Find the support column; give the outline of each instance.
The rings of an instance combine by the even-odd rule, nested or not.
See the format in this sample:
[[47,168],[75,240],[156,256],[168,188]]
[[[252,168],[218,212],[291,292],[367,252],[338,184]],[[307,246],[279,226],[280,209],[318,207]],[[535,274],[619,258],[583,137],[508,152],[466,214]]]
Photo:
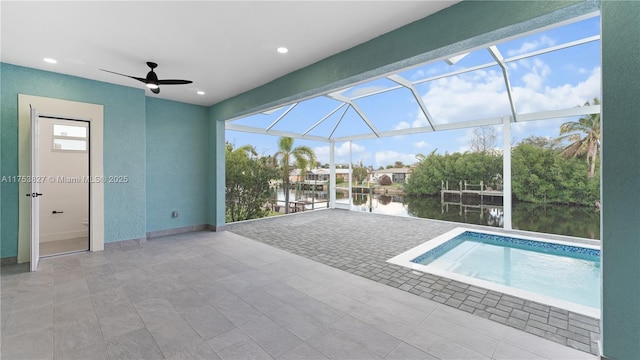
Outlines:
[[512,230],[512,201],[511,152],[511,117],[505,116],[503,119],[503,215],[503,219],[504,223],[503,228],[506,230]]
[[225,122],[215,120],[210,117],[209,130],[209,147],[210,165],[208,173],[209,182],[208,193],[203,195],[208,197],[208,210],[207,221],[211,230],[217,231],[221,231],[225,230],[226,216],[225,189],[225,165],[226,161],[225,130]]
[[349,144],[349,173],[348,175],[349,179],[348,183],[349,189],[348,188],[349,204],[349,210],[351,210],[353,205],[352,192],[352,142],[350,139]]
[[335,209],[336,195],[336,182],[335,159],[335,141],[332,139],[329,144],[330,148],[330,169],[329,192],[329,208]]
[[640,53],[640,28],[637,23],[640,16],[640,1],[601,1],[602,102],[601,123],[602,128],[601,177],[601,237],[602,247],[601,260],[602,282],[601,327],[601,353],[608,359],[637,359],[640,352],[640,267],[640,168],[637,161],[640,157],[640,104],[637,99],[640,92],[640,64],[638,60]]

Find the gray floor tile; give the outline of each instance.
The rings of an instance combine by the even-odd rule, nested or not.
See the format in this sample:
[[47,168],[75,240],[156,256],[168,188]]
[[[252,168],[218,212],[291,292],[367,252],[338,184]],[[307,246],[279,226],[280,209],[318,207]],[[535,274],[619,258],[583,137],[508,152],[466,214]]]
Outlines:
[[85,274],[85,278],[90,295],[93,294],[119,287],[121,285],[113,273],[91,273],[89,274]]
[[239,298],[234,296],[235,297],[228,297],[217,299],[212,303],[216,309],[237,326],[244,324],[251,321],[254,321],[262,316],[262,313],[257,310]]
[[349,316],[345,316],[340,320],[332,325],[331,328],[350,339],[360,344],[365,348],[381,357],[384,357],[390,353],[400,342],[398,339],[376,328],[362,322]]
[[150,332],[145,328],[144,328],[120,336],[110,341],[106,344],[108,354],[110,359],[162,359],[163,355],[153,338]]
[[75,349],[80,349],[92,346],[97,346],[104,343],[104,342],[98,321],[95,317],[71,322],[66,322],[60,325],[54,324],[54,353],[57,358],[61,354],[68,353]]
[[59,304],[67,301],[89,296],[89,290],[86,282],[84,278],[80,272],[80,278],[76,280],[68,281],[58,285],[54,285],[54,304]]
[[385,359],[392,360],[436,360],[439,359],[425,352],[403,342],[402,342],[388,354]]
[[274,359],[269,354],[253,341],[249,339],[240,342],[232,345],[221,350],[218,353],[219,358],[223,360],[267,360]]
[[311,317],[320,322],[324,326],[328,326],[340,319],[346,314],[316,299],[309,297],[305,301],[299,302],[292,304],[295,308]]
[[25,292],[41,290],[45,289],[49,289],[53,287],[53,280],[52,273],[48,273],[44,271],[37,271],[39,272],[26,273],[20,274],[20,280],[17,287],[17,292]]
[[152,298],[143,300],[135,301],[134,305],[138,313],[144,322],[148,327],[157,324],[163,324],[173,322],[178,322],[184,319],[182,317],[167,299],[159,298]]
[[77,269],[72,269],[59,271],[55,270],[52,274],[53,285],[58,286],[70,282],[74,282],[83,281],[84,279],[83,273]]
[[277,359],[282,360],[329,360],[327,357],[306,343],[301,343],[301,344],[290,350],[284,354],[278,357]]
[[307,295],[291,287],[283,282],[271,284],[270,285],[262,288],[262,290],[278,299],[283,302],[292,305],[301,302],[306,301],[308,297]]
[[110,307],[105,307],[97,310],[98,321],[105,341],[109,341],[119,336],[145,327],[145,325],[131,302],[117,304]]
[[42,307],[29,309],[7,313],[8,317],[4,331],[12,335],[17,335],[51,327],[53,326],[53,305],[46,305]]
[[421,330],[413,332],[405,340],[408,344],[412,345],[440,359],[490,359],[490,356],[487,356],[467,348],[457,343],[425,330]]
[[148,324],[147,327],[151,333],[156,343],[166,358],[188,350],[200,344],[204,341],[192,327],[184,319],[180,319],[162,323],[158,323]]
[[342,335],[332,330],[326,329],[325,330],[315,335],[305,342],[326,356],[331,359],[382,359],[355,342],[346,338]]
[[241,329],[255,341],[258,345],[269,353],[272,357],[277,357],[290,350],[302,342],[302,340],[272,320],[264,316],[263,317],[247,323],[240,326]]
[[203,339],[207,340],[224,333],[234,328],[236,326],[211,305],[207,305],[202,307],[189,310],[182,315],[185,319]]
[[305,340],[323,330],[324,328],[323,324],[290,305],[285,305],[268,313],[268,317],[270,318],[300,338]]
[[240,343],[244,341],[251,340],[240,328],[236,327],[236,328],[230,330],[207,341],[208,346],[217,353],[223,349],[229,346]]
[[500,341],[487,335],[456,324],[437,316],[431,316],[416,328],[416,332],[425,331],[435,334],[486,356],[491,357]]
[[215,281],[228,276],[232,275],[232,273],[228,271],[228,270],[221,266],[216,264],[211,264],[209,265],[201,268],[198,270],[210,278]]
[[143,282],[136,284],[123,285],[122,288],[127,296],[131,301],[135,301],[162,297],[162,293],[153,282],[149,281],[143,281]]
[[174,360],[205,360],[203,359],[212,360],[218,360],[219,358],[215,352],[208,346],[206,342],[204,342],[191,349],[178,353],[167,359]]
[[44,306],[53,304],[53,286],[47,286],[45,287],[32,289],[28,291],[18,291],[14,297],[12,306],[10,311],[18,311],[33,308],[40,308]]
[[64,351],[60,351],[55,353],[55,359],[74,360],[108,360],[108,355],[105,343],[95,343],[88,346],[82,347],[74,347],[70,349]]
[[547,359],[542,356],[514,346],[503,342],[500,342],[495,351],[492,358],[496,360],[511,360],[515,359],[522,360],[540,360]]
[[475,331],[496,339],[501,339],[508,328],[500,324],[450,307],[445,305],[440,305],[437,310],[432,313],[430,317],[442,319]]
[[234,274],[226,277],[215,280],[216,285],[222,286],[233,293],[238,294],[243,292],[254,287],[249,281],[242,278],[237,275],[239,274]]
[[216,352],[221,359],[236,359],[240,360],[245,359],[272,359],[272,357],[239,328],[235,328],[208,341],[207,342],[210,348]]
[[268,313],[272,311],[285,305],[285,303],[281,301],[269,294],[262,290],[258,288],[252,288],[239,293],[238,292],[238,296],[243,300],[251,305],[258,310],[264,313]]
[[27,360],[46,359],[53,359],[53,327],[48,328],[37,331],[14,336],[7,336],[3,339],[2,348],[2,357],[5,359],[23,359]]
[[367,305],[364,305],[349,312],[349,315],[360,320],[385,332],[400,339],[404,338],[414,330],[415,326],[402,321],[392,314],[375,310]]
[[185,289],[163,294],[163,298],[168,300],[179,313],[184,313],[192,309],[199,308],[203,306],[209,305],[206,299],[191,289]]
[[96,317],[91,297],[87,296],[86,297],[78,298],[54,305],[53,310],[54,325],[58,325],[68,323],[93,319]]
[[595,359],[593,355],[551,342],[537,336],[513,329],[507,328],[501,341],[506,343],[550,359],[557,358],[564,359]]
[[98,311],[102,308],[109,308],[118,304],[131,303],[131,301],[121,287],[115,287],[91,295],[91,299],[95,309]]

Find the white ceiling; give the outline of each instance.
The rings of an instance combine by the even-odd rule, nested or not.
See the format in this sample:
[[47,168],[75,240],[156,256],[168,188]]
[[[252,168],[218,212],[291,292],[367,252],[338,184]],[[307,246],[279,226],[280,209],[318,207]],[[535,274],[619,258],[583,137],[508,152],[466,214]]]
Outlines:
[[[143,89],[145,84],[132,79],[100,71],[100,68],[143,78],[149,70],[144,62],[151,61],[159,63],[156,73],[160,79],[190,79],[194,83],[187,85],[162,86],[160,94],[156,95],[147,90],[145,95],[207,106],[241,93],[445,8],[460,1],[163,1],[109,2],[87,1],[82,2],[62,1],[0,1],[1,29],[0,58],[2,62],[51,71]],[[275,52],[278,46],[287,46],[290,53],[283,55]],[[42,60],[46,57],[57,58],[58,64],[47,64]],[[206,96],[196,95],[197,90],[205,90]]]

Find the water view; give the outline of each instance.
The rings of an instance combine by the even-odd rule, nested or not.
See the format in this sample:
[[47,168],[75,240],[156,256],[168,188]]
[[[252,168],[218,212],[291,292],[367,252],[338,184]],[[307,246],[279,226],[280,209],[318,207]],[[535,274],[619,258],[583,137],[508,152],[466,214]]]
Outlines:
[[[463,205],[448,203],[441,203],[440,196],[420,197],[376,194],[370,199],[368,194],[352,194],[352,210],[390,215],[431,219],[497,227],[503,227],[503,210],[501,205]],[[552,204],[535,204],[523,202],[513,202],[512,227],[514,229],[600,240],[600,214],[593,207]],[[300,191],[290,190],[290,202],[304,205],[305,210],[327,208],[327,192]],[[336,204],[340,207],[348,206],[348,196],[338,191]],[[283,208],[284,204],[284,193],[280,189],[277,195],[278,202]]]
[[[372,200],[371,212],[385,214],[442,220],[497,227],[503,227],[503,211],[501,206],[489,205],[468,205],[442,204],[439,197],[425,197],[393,196],[376,194]],[[571,206],[555,204],[542,205],[520,202],[514,202],[513,206],[512,223],[514,229],[580,237],[592,239],[600,239],[600,222],[599,213],[589,207]],[[354,194],[353,210],[369,211],[369,202],[368,195]]]

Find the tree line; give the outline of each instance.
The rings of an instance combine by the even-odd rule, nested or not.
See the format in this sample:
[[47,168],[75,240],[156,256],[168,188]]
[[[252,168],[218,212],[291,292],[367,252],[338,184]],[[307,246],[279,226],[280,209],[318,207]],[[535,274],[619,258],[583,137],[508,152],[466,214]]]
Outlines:
[[[588,114],[575,121],[567,122],[561,125],[558,138],[528,137],[512,148],[512,192],[516,200],[534,203],[550,203],[584,205],[599,204],[600,196],[599,158],[600,132],[600,114]],[[465,180],[483,183],[494,189],[500,188],[502,181],[502,172],[503,156],[494,150],[495,135],[490,128],[480,128],[475,130],[475,136],[470,145],[474,152],[436,154],[435,150],[427,156],[421,154],[417,156],[419,163],[413,170],[404,189],[407,194],[416,196],[433,195],[440,193],[442,181],[448,181],[451,189],[458,189],[458,181]],[[592,104],[599,104],[597,97]],[[568,139],[569,145],[562,146]]]

